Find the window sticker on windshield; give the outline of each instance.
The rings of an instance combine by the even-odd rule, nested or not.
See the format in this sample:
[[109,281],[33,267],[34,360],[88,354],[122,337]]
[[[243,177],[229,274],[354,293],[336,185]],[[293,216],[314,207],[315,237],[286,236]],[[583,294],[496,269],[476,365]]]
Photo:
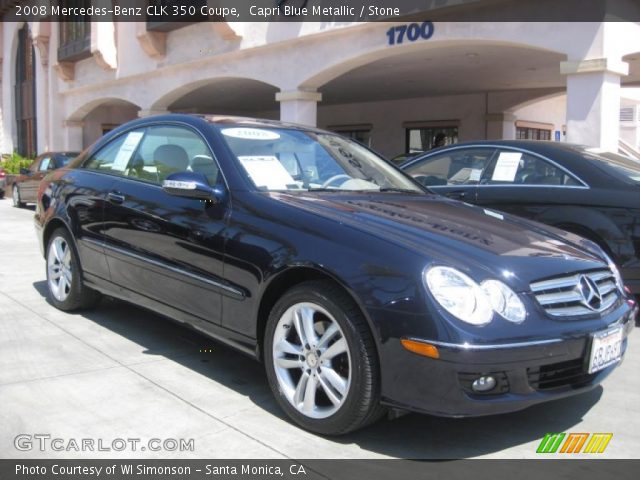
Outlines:
[[239,156],[238,158],[250,177],[258,188],[265,188],[269,190],[286,190],[291,186],[297,184],[291,176],[280,162],[275,156]]
[[494,181],[500,181],[513,182],[516,176],[522,155],[522,153],[516,152],[501,152],[495,166],[491,180]]
[[276,140],[280,138],[279,134],[275,132],[267,130],[251,128],[227,128],[221,130],[221,133],[226,136],[236,138],[252,140]]
[[129,162],[143,135],[143,132],[130,132],[127,136],[117,155],[111,168],[112,170],[121,171],[125,170]]

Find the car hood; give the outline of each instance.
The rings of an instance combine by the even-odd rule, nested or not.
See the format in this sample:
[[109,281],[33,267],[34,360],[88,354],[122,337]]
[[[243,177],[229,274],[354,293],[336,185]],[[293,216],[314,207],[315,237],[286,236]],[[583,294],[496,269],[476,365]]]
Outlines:
[[274,199],[363,231],[424,256],[428,262],[449,265],[468,271],[475,270],[475,278],[482,275],[503,278],[515,288],[525,291],[531,281],[582,270],[605,267],[606,263],[593,252],[587,249],[587,243],[581,244],[582,238],[517,217],[478,207],[436,195],[407,195],[390,193],[374,194],[350,194],[333,193],[270,194]]

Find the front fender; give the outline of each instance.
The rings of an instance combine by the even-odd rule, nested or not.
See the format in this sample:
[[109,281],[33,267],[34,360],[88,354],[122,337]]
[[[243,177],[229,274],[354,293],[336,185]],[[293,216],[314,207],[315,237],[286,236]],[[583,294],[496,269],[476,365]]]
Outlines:
[[558,227],[576,234],[584,236],[600,245],[613,254],[615,262],[622,263],[635,255],[635,251],[629,234],[624,231],[608,216],[603,212],[589,208],[574,206],[553,207],[540,214],[535,220]]

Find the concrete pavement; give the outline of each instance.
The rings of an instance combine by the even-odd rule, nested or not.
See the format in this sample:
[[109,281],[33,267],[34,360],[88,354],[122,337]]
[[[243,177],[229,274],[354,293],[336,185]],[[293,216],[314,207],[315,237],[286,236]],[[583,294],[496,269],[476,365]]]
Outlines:
[[[625,363],[598,389],[584,395],[538,406],[508,415],[470,419],[447,419],[410,414],[394,421],[384,421],[364,430],[335,440],[306,433],[287,421],[273,400],[261,365],[226,347],[156,315],[119,301],[105,300],[93,311],[70,315],[57,310],[46,300],[45,263],[39,252],[32,222],[33,210],[12,208],[10,199],[0,200],[0,458],[395,458],[536,458],[536,447],[546,432],[613,432],[613,438],[602,458],[640,458],[640,336],[636,330],[631,336]],[[37,441],[31,451],[17,450],[13,443],[16,435],[44,434],[63,439],[62,448],[69,448],[69,439],[101,439],[109,447],[115,438],[140,438],[142,447],[151,439],[193,439],[194,451],[89,451],[39,451]]]

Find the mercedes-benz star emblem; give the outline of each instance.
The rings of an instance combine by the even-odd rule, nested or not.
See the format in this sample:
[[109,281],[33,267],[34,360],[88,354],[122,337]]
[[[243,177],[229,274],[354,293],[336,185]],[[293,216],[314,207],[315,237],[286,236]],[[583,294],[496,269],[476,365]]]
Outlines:
[[576,289],[581,297],[581,303],[588,308],[594,311],[598,311],[601,307],[602,303],[602,296],[598,287],[594,280],[585,275],[580,275]]

